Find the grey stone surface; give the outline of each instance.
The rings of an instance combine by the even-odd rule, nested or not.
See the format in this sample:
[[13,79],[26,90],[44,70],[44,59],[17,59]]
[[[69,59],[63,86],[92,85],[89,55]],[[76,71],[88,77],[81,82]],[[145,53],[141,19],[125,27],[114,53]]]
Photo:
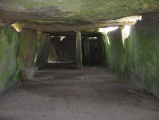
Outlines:
[[31,80],[32,79],[37,75],[38,71],[38,67],[33,67],[31,68],[25,68],[21,70],[20,69],[21,78],[20,78],[22,81],[27,80]]

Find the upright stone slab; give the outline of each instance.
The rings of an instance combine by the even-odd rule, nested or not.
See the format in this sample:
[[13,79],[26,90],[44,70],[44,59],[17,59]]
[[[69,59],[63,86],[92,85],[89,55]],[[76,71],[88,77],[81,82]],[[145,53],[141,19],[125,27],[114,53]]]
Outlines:
[[23,29],[21,32],[21,38],[20,51],[18,60],[19,64],[19,69],[29,67],[33,67],[34,65],[35,54],[37,39],[37,32],[32,30]]
[[78,70],[82,69],[83,65],[82,64],[82,54],[81,41],[81,34],[79,30],[76,34],[76,57],[77,65],[77,69],[80,69]]
[[[124,32],[122,29],[122,37],[125,38],[124,42],[125,46],[125,65],[128,78],[130,79],[140,87],[145,90],[150,91],[148,92],[152,93],[159,98],[159,52],[159,37],[158,33],[159,31],[158,22],[152,21],[153,22],[147,21],[141,21],[143,22],[139,22],[134,25],[130,27],[129,32],[126,28]],[[126,39],[124,35],[127,31],[129,34]]]
[[106,55],[107,59],[106,58],[107,62],[108,68],[113,71],[116,72],[117,76],[122,80],[126,79],[125,66],[125,57],[124,44],[122,42],[121,31],[119,28],[113,31],[111,31],[104,35],[106,36],[102,38],[105,38],[106,44],[103,45],[106,45],[106,53],[105,51]]
[[11,27],[7,26],[1,26],[0,29],[0,93],[4,92],[5,90],[14,84],[18,80],[15,77],[15,76],[17,69],[17,59],[19,48],[20,40],[20,36],[18,32]]
[[134,73],[136,79],[134,80],[138,80],[138,84],[145,89],[150,92],[157,96],[159,98],[159,59],[159,34],[158,36],[159,31],[158,26],[157,27],[158,22],[155,23],[155,21],[150,23],[145,21],[144,23],[144,21],[137,24],[136,23],[135,30],[135,35],[137,36],[133,37],[137,39],[135,39],[134,54],[134,62],[135,66]]
[[48,56],[49,48],[51,40],[51,36],[48,34],[40,32],[38,32],[37,47],[36,52],[36,56],[35,54],[36,58],[36,63],[35,64],[39,69],[40,67],[40,69],[45,67],[47,64],[48,60]]
[[[19,79],[21,80],[25,80],[25,78],[30,78],[36,75],[35,74],[34,69],[36,72],[37,70],[38,69],[34,67],[35,65],[35,55],[37,40],[37,32],[32,30],[24,29],[21,32],[21,38],[20,51],[18,59],[18,74],[20,71],[20,74]],[[34,74],[32,74],[33,72]]]

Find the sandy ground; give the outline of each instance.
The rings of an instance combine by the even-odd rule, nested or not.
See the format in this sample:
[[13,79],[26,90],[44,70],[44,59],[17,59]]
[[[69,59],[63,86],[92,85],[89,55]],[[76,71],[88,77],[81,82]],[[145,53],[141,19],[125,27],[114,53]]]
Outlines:
[[115,78],[111,72],[104,68],[98,67],[87,67],[80,71],[68,69],[48,69],[39,71],[38,75],[35,79],[26,81],[20,85],[11,89],[5,93],[0,96],[0,120],[159,120],[159,101],[152,96],[143,93],[137,88],[133,85],[127,82],[121,82]]

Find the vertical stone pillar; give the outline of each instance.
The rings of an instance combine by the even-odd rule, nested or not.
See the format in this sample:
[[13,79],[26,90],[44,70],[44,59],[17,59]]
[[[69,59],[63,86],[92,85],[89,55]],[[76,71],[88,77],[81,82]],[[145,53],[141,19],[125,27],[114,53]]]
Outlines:
[[20,51],[18,59],[18,61],[22,69],[23,68],[34,67],[34,63],[35,55],[37,40],[37,32],[32,30],[27,29],[23,29],[20,34],[21,34],[21,38]]
[[37,66],[36,68],[35,65],[35,57],[37,42],[37,31],[35,31],[27,29],[23,29],[20,34],[21,34],[21,38],[20,49],[18,59],[18,64],[19,76],[19,80],[23,80],[32,79],[36,74],[38,70]]
[[51,36],[48,34],[40,32],[38,32],[37,44],[36,55],[37,56],[35,64],[39,69],[41,69],[45,67],[46,67],[48,60],[48,56],[49,48],[51,40]]
[[81,70],[83,66],[82,63],[82,54],[81,41],[81,34],[79,30],[76,34],[76,59],[77,65],[77,69]]

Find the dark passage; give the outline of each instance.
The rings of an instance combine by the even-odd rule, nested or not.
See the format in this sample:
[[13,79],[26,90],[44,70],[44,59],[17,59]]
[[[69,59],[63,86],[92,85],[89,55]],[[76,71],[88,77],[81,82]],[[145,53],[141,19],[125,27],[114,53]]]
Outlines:
[[82,42],[82,52],[83,64],[87,65],[100,64],[100,53],[98,44],[97,37],[83,37]]

